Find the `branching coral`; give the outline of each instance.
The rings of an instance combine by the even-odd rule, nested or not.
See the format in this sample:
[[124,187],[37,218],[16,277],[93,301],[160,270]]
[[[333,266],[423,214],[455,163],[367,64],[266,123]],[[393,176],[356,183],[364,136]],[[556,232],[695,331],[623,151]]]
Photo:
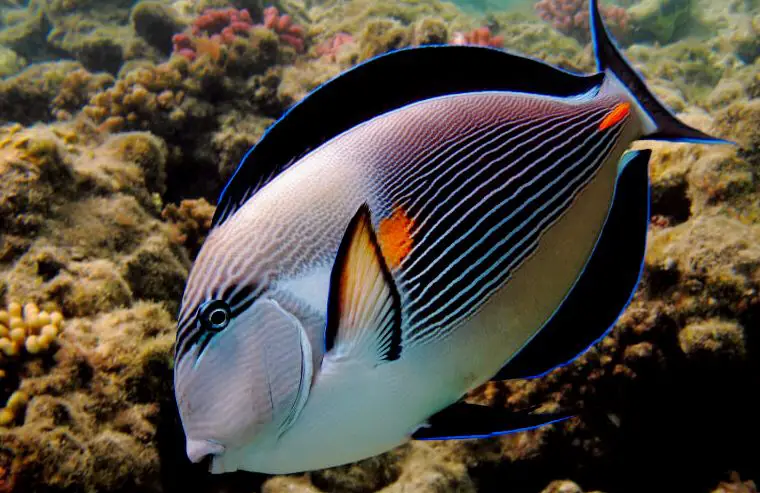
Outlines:
[[246,50],[246,43],[256,45],[258,39],[266,37],[260,30],[265,29],[274,33],[281,44],[292,47],[297,52],[303,52],[305,47],[304,31],[303,27],[294,23],[289,15],[280,15],[275,7],[265,8],[263,24],[254,24],[248,10],[231,8],[206,10],[193,21],[189,31],[174,35],[172,39],[174,52],[192,61],[201,55],[206,55],[215,61],[220,61],[229,51],[238,52],[239,59]]
[[238,10],[230,7],[229,9],[215,9],[207,10],[196,18],[192,24],[189,32],[174,35],[172,39],[174,52],[179,54],[192,61],[201,53],[206,53],[217,60],[221,55],[215,52],[221,49],[221,45],[232,45],[238,36],[245,36],[254,27],[249,13],[246,9]]
[[107,73],[103,73],[93,74],[83,68],[74,71],[66,75],[62,82],[57,94],[53,99],[51,103],[51,109],[55,117],[59,120],[66,120],[71,119],[73,114],[82,109],[92,96],[110,86],[114,83],[114,77]]
[[125,78],[118,80],[112,88],[94,95],[84,110],[86,114],[109,130],[136,129],[151,129],[159,135],[163,135],[182,130],[184,121],[190,117],[185,100],[188,89],[187,80],[187,64],[161,64],[156,67],[139,68],[128,73]]
[[264,10],[264,26],[275,31],[282,42],[293,47],[299,53],[304,51],[305,47],[305,38],[303,26],[294,23],[290,15],[286,14],[280,14],[276,7],[269,7]]

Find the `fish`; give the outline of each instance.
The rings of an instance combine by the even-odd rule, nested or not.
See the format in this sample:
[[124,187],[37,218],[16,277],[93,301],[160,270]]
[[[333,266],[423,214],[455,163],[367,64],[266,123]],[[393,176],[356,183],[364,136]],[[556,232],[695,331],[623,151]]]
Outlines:
[[408,441],[491,437],[560,422],[572,415],[518,412],[466,402],[467,393],[492,379],[535,378],[572,361],[605,335],[630,301],[641,276],[650,214],[649,150],[627,150],[637,139],[731,145],[681,122],[650,91],[610,38],[595,0],[588,2],[597,72],[580,75],[495,48],[470,46],[428,46],[402,49],[375,57],[338,75],[288,110],[244,157],[219,196],[210,231],[190,271],[180,307],[174,359],[174,390],[190,461],[207,463],[211,474],[240,470],[276,474],[316,470],[350,463],[386,452]]

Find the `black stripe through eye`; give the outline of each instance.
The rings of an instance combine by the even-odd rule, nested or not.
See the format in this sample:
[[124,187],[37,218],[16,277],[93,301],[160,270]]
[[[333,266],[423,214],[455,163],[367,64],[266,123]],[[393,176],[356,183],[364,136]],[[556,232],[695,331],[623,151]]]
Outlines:
[[226,290],[224,299],[228,301],[233,317],[237,317],[241,313],[245,311],[257,298],[253,295],[255,290],[254,287],[248,285],[239,289],[239,291],[233,294],[231,293],[239,286],[232,286]]
[[[195,309],[193,314],[187,322],[183,324],[178,331],[175,352],[175,360],[179,360],[191,347],[200,341],[201,343],[200,353],[210,340],[213,333],[220,332],[229,322],[247,309],[255,301],[256,287],[247,285],[241,288],[235,284],[227,287],[221,295],[203,302]],[[214,302],[225,304],[215,308],[227,309],[227,320],[226,324],[221,318],[225,310],[213,312],[209,307]],[[188,311],[192,310],[188,306]]]

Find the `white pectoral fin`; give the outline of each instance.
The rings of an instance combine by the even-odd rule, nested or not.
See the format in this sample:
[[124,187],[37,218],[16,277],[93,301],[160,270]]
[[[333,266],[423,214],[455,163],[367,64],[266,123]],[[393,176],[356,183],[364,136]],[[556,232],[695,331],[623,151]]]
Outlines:
[[351,220],[339,248],[331,276],[325,337],[325,348],[327,353],[339,358],[348,358],[365,360],[374,365],[398,359],[401,353],[401,316],[400,297],[381,251],[370,220],[370,211],[364,204]]

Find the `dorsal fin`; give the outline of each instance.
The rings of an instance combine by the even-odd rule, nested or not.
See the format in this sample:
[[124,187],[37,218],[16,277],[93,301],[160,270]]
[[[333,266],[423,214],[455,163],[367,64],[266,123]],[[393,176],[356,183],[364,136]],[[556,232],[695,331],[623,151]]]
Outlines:
[[376,116],[417,101],[447,94],[492,90],[526,92],[558,96],[573,96],[587,92],[602,82],[603,74],[577,75],[533,59],[486,47],[464,46],[427,46],[399,50],[373,58],[346,71],[316,89],[282,116],[246,154],[220,195],[211,227],[219,226],[266,183],[306,153],[345,131]]
[[540,330],[507,364],[492,380],[539,377],[559,366],[569,363],[606,335],[622,312],[628,305],[638,284],[643,265],[650,214],[648,164],[651,150],[628,151],[621,160],[620,171],[611,208],[599,239],[589,260],[579,278],[558,309]]

